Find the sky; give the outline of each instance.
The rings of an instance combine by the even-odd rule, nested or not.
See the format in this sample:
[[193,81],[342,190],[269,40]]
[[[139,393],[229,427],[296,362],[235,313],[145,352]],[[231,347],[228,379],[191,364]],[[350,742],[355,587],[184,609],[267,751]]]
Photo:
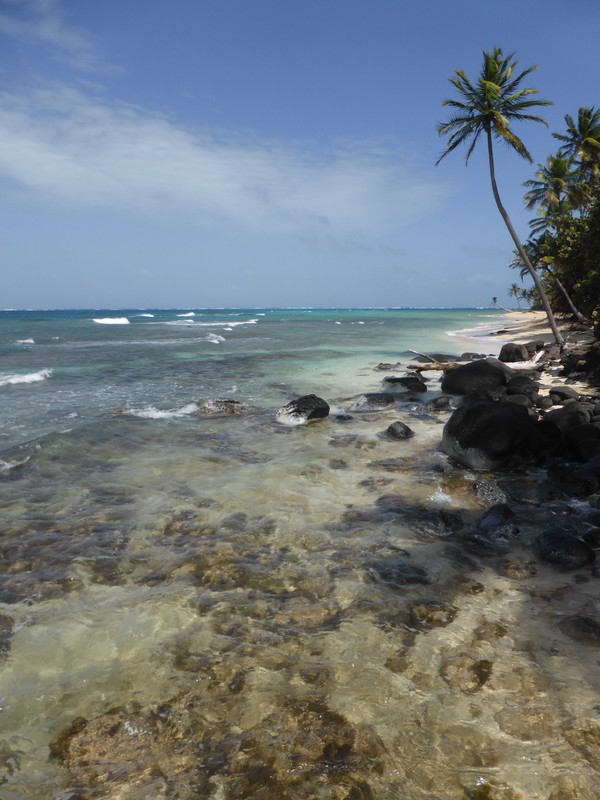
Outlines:
[[435,126],[449,116],[441,102],[455,93],[448,79],[460,68],[475,80],[485,51],[499,45],[507,55],[514,51],[521,67],[540,66],[526,81],[555,105],[541,110],[549,126],[527,122],[514,126],[535,159],[532,166],[504,147],[496,148],[499,191],[521,237],[527,238],[530,213],[524,209],[522,184],[559,144],[550,133],[564,130],[564,114],[576,115],[579,106],[598,106],[600,3],[596,0],[419,0],[42,0],[0,0],[0,308],[407,307],[487,307],[493,297],[510,306],[507,290],[519,275],[509,267],[514,247],[493,202],[483,141],[467,165],[459,149],[435,166],[445,144]]

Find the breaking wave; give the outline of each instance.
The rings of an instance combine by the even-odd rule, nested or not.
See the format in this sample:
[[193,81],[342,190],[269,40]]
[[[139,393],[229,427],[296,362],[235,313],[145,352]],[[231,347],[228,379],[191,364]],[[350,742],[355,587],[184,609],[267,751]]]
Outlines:
[[52,370],[47,368],[33,373],[19,374],[5,374],[0,373],[0,386],[23,384],[28,384],[42,381],[48,378],[52,375]]

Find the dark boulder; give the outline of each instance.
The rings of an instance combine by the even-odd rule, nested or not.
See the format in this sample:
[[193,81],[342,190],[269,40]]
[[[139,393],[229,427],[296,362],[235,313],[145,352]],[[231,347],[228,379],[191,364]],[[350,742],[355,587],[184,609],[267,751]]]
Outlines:
[[588,461],[600,455],[600,426],[593,424],[580,424],[567,429],[565,432],[565,437],[573,457],[580,461]]
[[327,402],[314,394],[309,394],[292,401],[277,411],[277,418],[282,422],[294,425],[304,424],[310,421],[326,418],[329,414],[330,408]]
[[440,411],[447,411],[450,407],[452,400],[451,395],[442,395],[433,398],[426,403],[426,409],[433,412]]
[[509,552],[514,539],[520,532],[518,527],[515,523],[515,516],[513,511],[506,503],[500,502],[488,509],[479,520],[476,529],[467,533],[464,537],[465,542],[476,550],[497,554],[505,554]]
[[560,567],[565,570],[578,569],[594,562],[595,558],[595,552],[587,543],[569,531],[549,530],[539,535],[536,540],[536,546],[541,558],[546,561]]
[[400,392],[422,393],[427,392],[427,386],[422,378],[416,375],[409,375],[400,377],[392,376],[386,377],[383,381],[386,391],[395,393]]
[[554,422],[560,429],[564,431],[572,427],[589,423],[591,419],[591,408],[585,404],[572,401],[560,407],[554,408],[545,415],[544,419],[549,422]]
[[528,361],[530,356],[527,347],[524,345],[513,343],[508,343],[502,346],[499,356],[499,360],[505,363],[510,362],[519,362]]
[[553,385],[548,390],[549,395],[557,405],[558,404],[562,403],[566,400],[573,399],[578,400],[580,396],[580,393],[571,387],[563,385]]
[[517,375],[514,377],[510,378],[506,385],[507,394],[510,395],[514,394],[521,395],[525,395],[533,399],[537,396],[539,389],[539,383],[526,375]]
[[524,406],[503,402],[482,402],[459,407],[452,415],[444,427],[442,442],[442,448],[446,454],[463,464],[475,470],[492,470],[500,466],[511,456],[520,455],[523,447],[531,434],[534,423],[528,411]]
[[407,425],[401,421],[397,421],[389,425],[384,434],[388,438],[396,440],[404,440],[414,436],[414,431]]
[[461,365],[450,371],[446,372],[441,382],[441,391],[453,394],[467,394],[472,391],[505,388],[508,380],[514,376],[514,371],[507,367],[495,358],[488,358]]

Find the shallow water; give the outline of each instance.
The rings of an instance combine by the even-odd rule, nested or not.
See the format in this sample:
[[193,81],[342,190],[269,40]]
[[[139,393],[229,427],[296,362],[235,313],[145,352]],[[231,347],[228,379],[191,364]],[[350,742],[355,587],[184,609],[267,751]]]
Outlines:
[[[363,392],[382,389],[377,362],[411,361],[406,349],[452,352],[446,331],[475,327],[497,319],[484,311],[291,311],[181,312],[93,312],[2,315],[0,378],[21,377],[1,385],[3,419],[0,481],[2,582],[0,586],[0,794],[2,800],[83,797],[164,798],[502,798],[596,798],[600,755],[598,648],[567,636],[558,625],[569,614],[598,612],[598,580],[590,571],[562,574],[536,562],[529,543],[547,516],[563,510],[533,507],[521,513],[522,537],[508,556],[476,557],[454,537],[453,513],[474,520],[489,504],[474,490],[483,477],[453,467],[438,449],[444,417],[431,412],[416,398],[401,398],[391,410],[340,417]],[[309,426],[286,427],[273,412],[293,397],[314,391],[331,403],[334,414]],[[195,401],[228,396],[251,405],[245,414],[216,416],[197,410]],[[411,440],[394,442],[379,435],[398,418],[416,431]],[[56,742],[60,733],[78,716],[89,721],[81,730]]]

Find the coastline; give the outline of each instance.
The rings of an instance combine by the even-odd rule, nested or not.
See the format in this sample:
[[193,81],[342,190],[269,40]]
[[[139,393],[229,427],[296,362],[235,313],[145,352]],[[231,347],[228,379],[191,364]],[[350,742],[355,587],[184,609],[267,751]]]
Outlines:
[[529,341],[537,340],[547,344],[553,342],[553,336],[544,311],[512,311],[503,313],[476,329],[449,332],[448,336],[458,348],[467,351],[473,348],[484,351],[486,355],[497,356],[504,344],[511,342],[522,344]]

